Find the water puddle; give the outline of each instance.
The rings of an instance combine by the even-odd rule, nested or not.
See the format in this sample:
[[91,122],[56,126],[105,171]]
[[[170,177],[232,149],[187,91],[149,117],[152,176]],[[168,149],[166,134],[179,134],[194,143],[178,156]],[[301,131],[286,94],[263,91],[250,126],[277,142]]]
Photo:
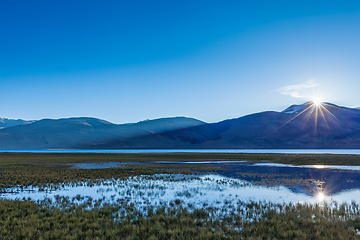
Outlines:
[[[130,164],[125,162],[101,162],[99,163],[79,163],[65,164],[67,165],[71,165],[70,169],[98,169],[111,168],[122,167]],[[129,163],[131,164],[137,164],[135,163]]]

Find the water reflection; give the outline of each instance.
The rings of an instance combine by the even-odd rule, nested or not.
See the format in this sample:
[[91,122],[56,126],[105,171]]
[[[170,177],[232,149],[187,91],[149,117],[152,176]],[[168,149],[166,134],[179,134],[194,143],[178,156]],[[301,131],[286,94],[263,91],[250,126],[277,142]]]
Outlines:
[[307,167],[319,169],[323,169],[328,168],[324,165],[306,165],[303,167]]
[[[255,164],[243,161],[233,162],[217,162],[204,162],[195,164],[214,164],[213,174],[208,174],[200,171],[200,177],[196,176],[179,174],[143,176],[131,177],[125,180],[108,180],[96,185],[91,185],[86,183],[76,184],[72,186],[68,185],[56,190],[48,188],[42,189],[29,187],[25,189],[18,187],[6,189],[0,194],[0,198],[15,199],[30,198],[34,200],[41,200],[47,198],[54,198],[58,196],[74,197],[78,195],[90,197],[95,200],[100,199],[110,202],[123,201],[141,206],[159,206],[165,202],[170,202],[178,199],[183,203],[193,207],[213,206],[218,208],[236,206],[238,201],[263,201],[275,203],[319,203],[333,201],[350,203],[354,201],[360,204],[360,171],[333,170],[323,166],[315,167],[298,167],[281,164]],[[108,163],[89,163],[73,164],[68,166],[79,168],[92,168],[123,167],[118,161]],[[194,164],[195,162],[183,162],[178,164]],[[177,164],[172,162],[161,164]]]
[[[325,195],[330,196],[346,191],[360,189],[360,166],[343,166],[321,165],[313,165],[297,166],[285,164],[267,163],[254,163],[243,161],[206,161],[204,162],[177,162],[177,164],[213,164],[217,170],[215,172],[224,176],[247,181],[267,186],[285,186],[295,193],[303,193],[314,197],[320,192]],[[174,164],[174,162],[160,162],[163,164]]]
[[247,181],[232,178],[219,175],[206,175],[199,177],[178,174],[176,175],[164,175],[131,177],[125,180],[108,180],[96,185],[85,184],[74,186],[69,185],[57,190],[45,189],[41,191],[39,188],[29,188],[24,191],[19,188],[6,189],[6,193],[0,194],[0,197],[10,199],[17,199],[30,198],[33,200],[42,200],[46,198],[54,199],[58,196],[63,196],[72,198],[79,195],[97,200],[101,199],[105,202],[111,202],[122,201],[128,203],[132,203],[139,207],[144,206],[160,206],[164,203],[168,203],[172,201],[179,200],[185,205],[200,208],[205,206],[209,207],[222,208],[231,206],[236,208],[239,201],[247,202],[252,201],[259,202],[257,201],[277,203],[314,203],[333,200],[340,203],[345,202],[349,203],[360,200],[360,190],[354,190],[345,192],[345,198],[343,194],[331,196],[326,196],[322,191],[313,196],[300,192],[295,192],[284,186],[270,187],[255,185]]
[[319,202],[323,202],[325,199],[325,195],[321,192],[319,192],[316,197]]
[[222,175],[254,182],[262,183],[266,185],[275,186],[281,185],[287,187],[296,193],[303,193],[311,196],[315,196],[320,192],[328,196],[332,196],[341,192],[360,189],[360,171],[351,171],[333,170],[325,168],[308,168],[288,166],[281,166],[281,167],[270,165],[233,164],[229,165],[219,164],[217,172]]
[[[119,167],[123,166],[128,165],[127,163],[117,162],[101,162],[99,163],[82,163],[64,164],[72,167],[69,168],[78,169],[99,169],[108,168]],[[130,163],[133,164],[135,163]]]
[[[181,165],[186,164],[211,164],[215,166],[215,172],[223,176],[236,179],[243,180],[266,186],[284,186],[296,193],[303,193],[314,197],[320,192],[328,196],[332,196],[345,191],[360,189],[360,166],[344,166],[322,165],[311,165],[297,166],[285,164],[269,163],[253,163],[245,161],[219,161],[178,162],[149,162],[152,164],[177,164]],[[104,163],[81,163],[73,164],[73,168],[84,168],[88,169],[99,168],[120,167],[131,164],[149,164],[149,163],[131,163],[108,162]]]

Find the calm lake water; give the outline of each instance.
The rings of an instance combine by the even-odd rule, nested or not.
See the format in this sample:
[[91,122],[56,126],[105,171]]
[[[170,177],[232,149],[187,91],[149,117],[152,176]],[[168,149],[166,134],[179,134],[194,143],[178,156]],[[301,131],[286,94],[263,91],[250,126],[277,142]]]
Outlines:
[[59,150],[8,150],[0,149],[0,152],[16,152],[23,153],[27,152],[34,153],[270,153],[293,154],[341,154],[360,155],[360,149],[116,149],[102,150],[98,149],[92,150],[65,150],[67,149]]
[[[201,175],[185,175],[179,174],[169,175],[165,174],[159,175],[131,177],[125,180],[107,180],[100,184],[92,185],[85,183],[75,186],[66,185],[56,190],[47,189],[41,190],[36,187],[30,187],[24,190],[16,187],[5,189],[5,193],[0,194],[0,198],[15,199],[30,198],[34,200],[53,199],[57,196],[63,196],[72,198],[79,195],[97,200],[101,199],[105,202],[115,203],[121,201],[134,204],[139,207],[150,205],[156,207],[179,199],[183,204],[198,207],[204,206],[218,208],[236,207],[238,201],[248,202],[253,201],[263,201],[275,203],[319,203],[335,201],[339,203],[348,203],[355,202],[360,204],[360,169],[356,166],[341,166],[348,169],[332,169],[328,166],[296,166],[280,164],[269,164],[251,163],[243,161],[234,162],[224,161],[216,161],[214,162],[205,162],[201,164],[215,164],[215,169],[211,174],[198,172]],[[72,168],[93,168],[122,167],[124,163],[111,162],[113,163],[92,163],[68,164]],[[199,164],[199,162],[178,162],[179,167],[183,164]],[[158,162],[158,164],[175,164],[168,162]]]
[[[66,196],[71,198],[80,195],[84,197],[90,197],[94,200],[102,199],[106,202],[115,202],[119,199],[124,200],[128,203],[133,203],[137,206],[148,205],[159,206],[163,203],[168,203],[177,199],[181,200],[183,204],[190,204],[195,207],[210,206],[218,208],[224,207],[229,204],[236,205],[236,201],[259,201],[277,203],[318,203],[336,201],[340,203],[346,202],[350,203],[353,201],[359,203],[360,195],[360,189],[355,189],[349,190],[329,196],[319,190],[316,194],[311,195],[301,192],[297,192],[285,186],[276,186],[270,187],[254,185],[245,180],[236,179],[219,175],[206,175],[196,178],[190,178],[187,176],[159,175],[158,178],[147,176],[132,177],[124,181],[106,181],[101,184],[93,186],[84,185],[82,186],[66,186],[61,189],[52,191],[41,191],[37,188],[30,188],[26,191],[22,191],[15,189],[7,189],[13,193],[6,193],[0,194],[0,197],[8,199],[15,199],[30,198],[33,200],[42,200],[46,198],[55,199],[56,196]],[[174,181],[175,177],[184,179]]]

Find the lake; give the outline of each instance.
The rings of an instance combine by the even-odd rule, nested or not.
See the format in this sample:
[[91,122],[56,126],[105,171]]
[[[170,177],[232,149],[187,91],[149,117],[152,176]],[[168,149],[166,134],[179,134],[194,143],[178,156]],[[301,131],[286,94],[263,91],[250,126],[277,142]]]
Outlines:
[[[151,205],[158,208],[163,204],[177,200],[186,206],[199,207],[205,206],[220,209],[231,206],[236,208],[239,201],[244,202],[256,201],[276,203],[307,203],[311,204],[335,201],[339,203],[349,203],[353,202],[360,203],[360,170],[358,166],[337,166],[315,165],[297,166],[281,164],[253,163],[242,161],[233,162],[227,161],[203,162],[155,162],[159,164],[170,164],[180,167],[184,164],[215,164],[215,170],[210,173],[197,171],[197,175],[169,174],[144,175],[129,178],[125,180],[107,180],[95,185],[84,184],[66,185],[54,191],[50,188],[40,189],[36,187],[23,188],[17,187],[6,189],[0,196],[7,199],[17,199],[30,198],[35,201],[47,198],[54,199],[59,196],[74,198],[78,195],[95,200],[112,203],[122,201],[133,204],[139,207]],[[112,163],[81,163],[67,164],[71,168],[85,168],[83,169],[122,167],[124,163],[110,162]],[[150,164],[148,163],[135,163],[139,164]]]

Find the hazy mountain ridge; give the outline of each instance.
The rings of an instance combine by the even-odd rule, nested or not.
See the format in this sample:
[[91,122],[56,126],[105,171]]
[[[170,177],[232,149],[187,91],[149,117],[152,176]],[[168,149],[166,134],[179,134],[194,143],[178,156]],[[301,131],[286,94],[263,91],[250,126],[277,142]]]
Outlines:
[[206,123],[192,118],[180,117],[149,120],[131,124],[114,124],[104,120],[93,118],[44,119],[31,123],[8,127],[0,129],[0,149],[129,149],[142,148],[155,149],[182,148],[186,149],[207,148],[360,148],[360,109],[341,107],[328,103],[323,103],[323,107],[317,109],[308,102],[301,105],[293,105],[281,112],[270,111],[257,113],[234,119],[225,120],[217,123]]
[[29,124],[35,122],[34,120],[29,120],[15,119],[1,118],[0,116],[0,129],[3,128],[15,126],[20,125]]

